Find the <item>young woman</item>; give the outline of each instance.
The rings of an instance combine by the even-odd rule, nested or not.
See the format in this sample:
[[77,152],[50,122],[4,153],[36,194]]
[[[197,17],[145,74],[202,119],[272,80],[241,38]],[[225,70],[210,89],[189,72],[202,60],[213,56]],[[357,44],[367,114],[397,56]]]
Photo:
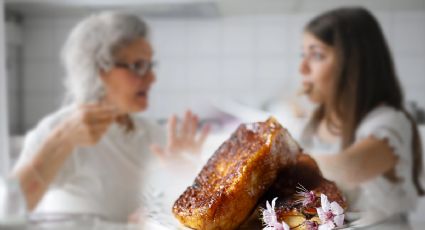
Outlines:
[[304,29],[302,60],[300,66],[304,91],[317,106],[303,134],[302,145],[317,161],[326,178],[333,180],[339,184],[347,194],[351,209],[367,212],[366,216],[378,220],[390,217],[404,219],[405,213],[414,210],[418,197],[425,193],[420,183],[422,167],[422,151],[417,126],[403,107],[403,95],[388,46],[378,22],[370,12],[363,8],[340,8],[323,13],[311,20]]

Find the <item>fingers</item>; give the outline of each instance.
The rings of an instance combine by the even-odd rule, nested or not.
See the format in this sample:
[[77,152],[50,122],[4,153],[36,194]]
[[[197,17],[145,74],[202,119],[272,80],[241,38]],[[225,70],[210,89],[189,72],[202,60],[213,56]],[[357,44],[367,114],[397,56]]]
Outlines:
[[177,129],[177,119],[176,115],[172,115],[168,120],[167,127],[167,137],[168,145],[174,146],[177,142],[177,132],[176,127]]
[[117,112],[118,110],[116,107],[110,104],[102,103],[88,103],[80,106],[80,108],[89,110],[93,112],[109,112],[107,111],[113,112]]
[[98,104],[86,104],[81,106],[80,108],[80,112],[83,120],[86,124],[91,125],[95,125],[104,123],[109,124],[113,122],[116,118],[118,114],[115,108],[109,105],[102,104],[96,103]]
[[109,127],[112,122],[111,120],[107,121],[103,120],[104,121],[97,121],[96,123],[88,124],[85,125],[85,132],[88,138],[89,142],[93,143],[97,143],[107,131]]
[[180,129],[178,129],[177,125],[177,117],[175,116],[172,117],[172,122],[169,122],[169,128],[168,132],[171,136],[167,139],[169,140],[169,145],[168,145],[170,149],[174,149],[187,148],[193,145],[195,136],[197,130],[198,120],[197,116],[193,114],[189,109],[186,112]]
[[185,116],[183,121],[182,128],[180,134],[180,139],[185,142],[187,141],[191,127],[192,117],[193,116],[190,110],[188,110],[185,112]]
[[104,131],[102,130],[91,130],[90,134],[89,135],[85,137],[85,141],[83,142],[90,144],[95,144],[99,142],[103,136]]
[[193,114],[191,118],[190,118],[188,131],[187,134],[187,140],[190,141],[194,140],[195,138],[198,126],[199,120],[197,116]]
[[182,122],[180,131],[178,131],[177,123],[177,119],[176,115],[171,116],[168,121],[167,126],[167,144],[165,149],[156,148],[152,149],[154,153],[159,153],[160,155],[164,155],[164,153],[173,152],[180,152],[186,150],[193,152],[199,152],[209,133],[210,129],[210,125],[204,125],[198,137],[197,132],[198,128],[199,118],[188,109],[185,114],[183,122]]
[[199,136],[197,143],[197,145],[201,147],[204,143],[209,134],[209,133],[211,129],[211,125],[209,124],[205,124],[207,125],[204,125]]
[[102,122],[104,123],[96,124],[91,127],[92,132],[96,134],[103,134],[108,128],[110,123]]
[[115,120],[117,116],[116,110],[112,106],[99,103],[94,104],[85,104],[80,106],[79,111],[75,114],[79,117],[75,126],[73,127],[80,127],[79,131],[75,134],[77,139],[77,143],[84,145],[89,144],[94,144],[98,142],[106,132],[108,128]]
[[115,121],[116,117],[112,115],[108,116],[98,116],[88,115],[85,119],[86,122],[91,125],[108,125],[114,121]]
[[105,118],[109,118],[113,117],[114,118],[118,116],[118,112],[117,111],[114,107],[106,106],[99,106],[97,107],[88,107],[86,111],[90,116],[95,117],[100,119]]
[[198,117],[189,110],[187,110],[185,116],[181,133],[181,138],[185,143],[189,143],[193,142],[197,131],[198,121],[199,120]]

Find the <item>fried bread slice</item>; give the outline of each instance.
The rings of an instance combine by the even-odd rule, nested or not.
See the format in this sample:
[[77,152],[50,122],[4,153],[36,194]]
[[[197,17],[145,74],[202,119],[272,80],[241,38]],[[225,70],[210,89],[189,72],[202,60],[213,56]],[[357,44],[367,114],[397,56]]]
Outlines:
[[224,142],[208,161],[199,174],[192,185],[188,187],[175,203],[172,210],[175,216],[181,223],[190,228],[206,230],[213,229],[229,230],[237,228],[254,210],[259,199],[272,184],[281,168],[295,160],[297,153],[301,151],[298,145],[286,130],[273,118],[269,118],[267,121],[241,125],[231,136],[228,140]]

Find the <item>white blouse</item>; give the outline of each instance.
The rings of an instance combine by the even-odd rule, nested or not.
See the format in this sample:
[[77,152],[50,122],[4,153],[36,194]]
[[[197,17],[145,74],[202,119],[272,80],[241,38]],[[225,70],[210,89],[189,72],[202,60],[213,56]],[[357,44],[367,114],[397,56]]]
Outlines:
[[[126,133],[123,128],[116,124],[112,124],[99,142],[93,146],[76,148],[66,161],[34,212],[45,212],[90,213],[99,215],[113,221],[127,221],[127,217],[140,206],[142,185],[146,184],[146,178],[152,178],[152,180],[159,180],[158,176],[147,171],[155,171],[152,166],[157,165],[157,160],[150,151],[148,146],[152,143],[164,144],[165,139],[164,130],[156,124],[136,115],[131,115],[135,125],[135,130],[130,133]],[[15,170],[29,160],[37,151],[41,144],[56,125],[67,117],[73,111],[73,107],[66,107],[44,118],[26,137],[20,158],[15,166]],[[147,173],[152,174],[148,177],[142,175]]]
[[[377,221],[385,219],[389,217],[404,214],[415,209],[418,196],[412,180],[412,137],[413,139],[412,125],[404,113],[388,106],[382,105],[372,110],[361,122],[355,134],[355,143],[372,136],[378,139],[386,140],[398,158],[398,162],[396,166],[396,174],[402,181],[395,183],[390,182],[383,176],[379,176],[369,181],[362,184],[358,189],[345,191],[351,210],[356,211],[366,212],[368,219]],[[342,150],[341,145],[341,140],[332,144],[323,142],[315,136],[313,139],[301,144],[308,153],[321,154],[337,154]]]

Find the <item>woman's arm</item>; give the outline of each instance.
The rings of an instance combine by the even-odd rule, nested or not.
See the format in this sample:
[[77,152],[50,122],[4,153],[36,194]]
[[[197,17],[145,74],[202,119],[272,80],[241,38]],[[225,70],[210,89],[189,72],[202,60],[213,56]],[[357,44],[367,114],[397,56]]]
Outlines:
[[96,144],[101,138],[109,126],[116,118],[116,113],[115,109],[108,106],[97,104],[92,105],[84,105],[80,107],[75,111],[66,119],[55,127],[43,142],[36,152],[28,161],[13,172],[12,176],[17,177],[20,181],[23,192],[27,202],[27,206],[29,210],[34,209],[43,196],[52,182],[63,166],[66,160],[73,151],[76,146],[90,146]]
[[317,162],[325,177],[326,178],[332,180],[341,185],[348,188],[354,188],[362,183],[391,171],[395,166],[397,162],[397,157],[389,145],[386,141],[377,139],[372,137],[369,137],[349,147],[340,153],[331,155],[311,155]]
[[65,161],[72,151],[74,149],[67,140],[63,131],[59,128],[57,128],[48,136],[32,159],[31,159],[21,167],[14,171],[12,176],[17,177],[20,181],[23,192],[26,199],[28,209],[33,210],[41,199],[51,183],[62,167]]

